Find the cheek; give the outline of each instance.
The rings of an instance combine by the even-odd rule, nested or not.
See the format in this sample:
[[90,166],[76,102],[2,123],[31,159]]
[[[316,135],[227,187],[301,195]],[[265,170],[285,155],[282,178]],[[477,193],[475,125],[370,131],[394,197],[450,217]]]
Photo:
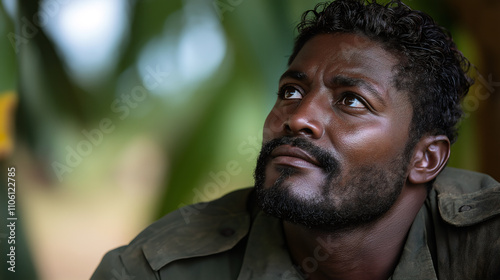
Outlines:
[[280,111],[275,108],[274,107],[268,115],[265,121],[263,131],[263,136],[264,142],[266,142],[270,140],[275,138],[283,129],[284,120],[283,115]]
[[275,104],[271,111],[268,115],[265,121],[263,131],[263,137],[264,141],[273,139],[280,136],[283,136],[284,127],[284,123],[288,120],[288,118],[294,114],[298,103],[289,103],[282,101],[278,99]]
[[382,125],[359,128],[353,131],[355,133],[349,133],[345,135],[343,144],[346,151],[345,155],[353,161],[370,164],[377,163],[390,162],[401,155],[405,148],[408,140],[408,132],[400,128],[386,124]]

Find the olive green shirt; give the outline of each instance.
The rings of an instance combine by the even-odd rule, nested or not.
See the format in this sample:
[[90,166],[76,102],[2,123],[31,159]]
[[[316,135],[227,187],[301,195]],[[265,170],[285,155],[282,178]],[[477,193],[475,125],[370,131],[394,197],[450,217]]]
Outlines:
[[[252,188],[233,192],[215,201],[187,206],[167,215],[147,228],[127,246],[118,248],[106,254],[91,279],[119,280],[130,279],[239,279],[307,279],[307,272],[312,272],[324,256],[325,252],[303,260],[304,271],[299,272],[291,260],[284,237],[281,220],[263,214],[255,205]],[[418,213],[410,229],[402,254],[391,279],[500,279],[500,184],[487,175],[450,168],[446,168],[438,177],[424,204]]]

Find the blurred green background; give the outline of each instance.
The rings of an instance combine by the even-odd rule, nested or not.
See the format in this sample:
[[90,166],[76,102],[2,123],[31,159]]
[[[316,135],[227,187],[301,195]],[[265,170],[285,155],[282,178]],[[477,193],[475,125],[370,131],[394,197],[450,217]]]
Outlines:
[[[282,0],[267,1],[261,0],[142,0],[39,0],[2,0],[0,10],[0,131],[0,157],[3,169],[13,165],[17,167],[17,200],[22,230],[18,237],[26,248],[18,261],[29,268],[30,278],[15,274],[18,279],[88,279],[104,253],[111,248],[128,243],[140,230],[157,218],[181,206],[218,197],[232,190],[253,185],[252,174],[256,156],[260,148],[263,121],[274,103],[278,79],[286,67],[300,15],[320,1]],[[500,12],[500,6],[492,1],[448,1],[414,0],[404,2],[414,8],[424,10],[451,31],[459,47],[475,66],[471,74],[478,80],[464,103],[466,114],[458,142],[454,145],[449,165],[484,172],[500,179],[499,157],[500,109],[500,56],[497,18]],[[6,243],[0,234],[0,246]]]

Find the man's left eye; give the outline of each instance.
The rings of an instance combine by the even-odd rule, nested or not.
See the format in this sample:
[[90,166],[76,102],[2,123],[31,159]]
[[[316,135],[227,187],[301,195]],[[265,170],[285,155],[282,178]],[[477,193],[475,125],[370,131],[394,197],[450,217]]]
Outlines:
[[284,86],[279,92],[280,97],[286,100],[298,99],[302,99],[303,97],[302,93],[296,88],[292,86]]
[[366,108],[366,107],[363,102],[359,98],[354,95],[346,95],[341,99],[339,103],[346,106],[353,108]]

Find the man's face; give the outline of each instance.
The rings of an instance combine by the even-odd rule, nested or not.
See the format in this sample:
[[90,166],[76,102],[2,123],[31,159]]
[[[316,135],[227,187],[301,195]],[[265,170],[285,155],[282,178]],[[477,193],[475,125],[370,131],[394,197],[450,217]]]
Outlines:
[[278,98],[264,125],[264,145],[255,170],[256,186],[260,204],[266,212],[279,218],[311,227],[327,229],[338,229],[367,223],[376,219],[389,210],[397,198],[406,180],[409,159],[405,153],[412,113],[412,109],[405,93],[398,92],[392,84],[395,66],[399,61],[377,43],[359,35],[338,33],[317,35],[306,43],[280,80]]

